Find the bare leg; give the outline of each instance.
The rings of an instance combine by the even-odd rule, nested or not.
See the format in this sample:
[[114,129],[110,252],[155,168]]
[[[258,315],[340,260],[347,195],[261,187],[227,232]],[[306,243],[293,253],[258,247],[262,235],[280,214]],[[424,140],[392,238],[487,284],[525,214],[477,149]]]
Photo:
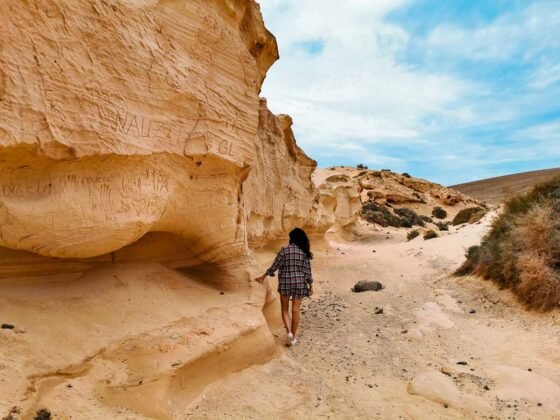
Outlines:
[[293,298],[292,303],[292,328],[291,330],[294,336],[295,338],[299,324],[300,316],[301,299],[299,299]]
[[289,333],[291,333],[290,325],[289,304],[289,297],[286,297],[282,295],[280,295],[281,307],[281,312],[284,325],[289,335]]

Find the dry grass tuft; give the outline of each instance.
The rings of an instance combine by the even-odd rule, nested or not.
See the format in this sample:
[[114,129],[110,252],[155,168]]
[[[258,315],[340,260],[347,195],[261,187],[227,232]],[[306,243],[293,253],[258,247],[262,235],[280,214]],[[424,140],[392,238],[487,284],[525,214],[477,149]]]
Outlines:
[[549,310],[558,307],[560,303],[560,277],[559,272],[551,268],[545,256],[534,253],[521,254],[518,260],[517,264],[519,271],[519,277],[520,281],[515,290],[520,299],[530,308],[543,311]]

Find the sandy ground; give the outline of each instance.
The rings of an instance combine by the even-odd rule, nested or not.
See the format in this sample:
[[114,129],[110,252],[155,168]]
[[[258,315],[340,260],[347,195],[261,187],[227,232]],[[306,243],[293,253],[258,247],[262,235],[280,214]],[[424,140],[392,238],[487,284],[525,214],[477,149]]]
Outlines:
[[[7,415],[12,406],[19,406],[21,413],[12,418],[29,418],[39,407],[48,407],[56,419],[225,418],[490,418],[517,419],[560,418],[560,366],[558,313],[538,314],[524,312],[508,291],[499,291],[494,285],[474,278],[452,278],[448,276],[462,261],[466,247],[478,243],[491,221],[492,213],[480,223],[456,229],[428,242],[419,237],[406,243],[404,230],[386,229],[367,242],[331,243],[331,250],[317,250],[313,265],[317,294],[304,303],[300,343],[291,349],[283,346],[285,335],[277,320],[269,320],[276,341],[272,340],[260,309],[246,303],[247,298],[220,293],[194,278],[190,279],[156,265],[109,268],[69,282],[3,284],[0,296],[0,318],[26,327],[26,331],[0,330],[0,416]],[[378,280],[386,287],[380,292],[352,293],[351,288],[358,280]],[[272,252],[256,255],[263,268],[272,261]],[[258,285],[251,293],[264,294],[267,286]],[[88,327],[88,335],[75,332]],[[374,314],[376,308],[383,308],[383,314]]]
[[[528,419],[560,417],[560,362],[557,314],[539,315],[523,311],[509,292],[499,291],[491,284],[474,278],[449,278],[448,274],[462,262],[465,248],[478,242],[490,223],[491,214],[481,224],[455,229],[445,236],[427,241],[420,237],[405,243],[404,233],[392,230],[372,242],[355,244],[333,244],[333,250],[317,254],[313,264],[317,292],[313,298],[305,301],[299,346],[283,348],[284,333],[281,328],[274,331],[281,355],[267,364],[252,367],[213,384],[185,414],[192,417],[269,418],[496,418]],[[386,289],[379,292],[352,293],[350,289],[358,280],[376,280],[382,282]],[[374,315],[376,307],[383,308],[383,314]],[[263,262],[272,257],[260,256]]]

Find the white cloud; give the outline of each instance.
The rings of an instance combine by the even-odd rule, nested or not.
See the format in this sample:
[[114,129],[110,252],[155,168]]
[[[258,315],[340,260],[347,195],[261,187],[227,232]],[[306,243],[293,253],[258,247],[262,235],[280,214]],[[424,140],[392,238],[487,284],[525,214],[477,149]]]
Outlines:
[[[294,118],[294,129],[298,142],[315,159],[343,164],[364,163],[373,166],[389,166],[393,169],[428,168],[433,179],[444,182],[444,176],[457,182],[476,173],[492,176],[492,165],[502,165],[540,159],[544,155],[559,156],[560,150],[549,152],[559,140],[537,140],[530,143],[517,141],[521,131],[510,137],[523,118],[546,114],[556,99],[554,91],[546,89],[560,80],[560,65],[552,59],[544,60],[542,52],[560,46],[560,9],[551,2],[541,2],[509,13],[484,26],[468,28],[443,24],[435,28],[424,39],[414,39],[414,45],[434,63],[458,63],[462,60],[474,60],[482,66],[497,63],[509,67],[509,60],[522,61],[528,70],[540,63],[540,67],[529,77],[526,72],[519,74],[519,85],[506,86],[465,73],[451,73],[450,67],[404,63],[403,58],[412,43],[411,35],[402,27],[388,22],[386,14],[414,0],[348,0],[344,2],[317,0],[260,0],[266,25],[277,36],[281,58],[269,72],[262,90],[273,112],[291,114]],[[322,48],[306,50],[309,45],[320,45]],[[507,137],[494,138],[492,130]],[[533,135],[538,127],[531,127]]]
[[[469,85],[446,74],[426,73],[399,63],[396,56],[409,43],[409,35],[400,27],[386,23],[383,19],[388,12],[402,5],[404,1],[379,1],[351,0],[344,3],[318,0],[294,1],[281,1],[261,0],[265,23],[278,38],[281,58],[270,70],[263,88],[263,95],[269,99],[269,105],[274,112],[285,112],[294,116],[294,127],[300,143],[307,148],[336,149],[346,142],[408,141],[417,137],[425,124],[424,117],[431,113],[449,113],[447,106],[461,96]],[[293,47],[303,41],[322,41],[323,49],[320,54],[307,54],[299,48],[295,53]]]
[[446,54],[474,60],[508,60],[518,55],[520,60],[527,61],[533,60],[536,54],[547,48],[560,47],[560,38],[557,31],[560,26],[560,9],[557,2],[550,1],[532,4],[518,12],[513,12],[500,17],[490,24],[476,28],[465,28],[455,25],[443,24],[436,27],[432,30],[427,38],[427,46],[437,54]]
[[548,62],[543,63],[536,70],[530,77],[529,86],[535,89],[543,89],[560,82],[560,63],[556,64],[551,64]]
[[533,141],[548,142],[556,147],[556,155],[560,155],[560,122],[549,122],[534,125],[517,131],[514,133],[513,138],[522,141]]

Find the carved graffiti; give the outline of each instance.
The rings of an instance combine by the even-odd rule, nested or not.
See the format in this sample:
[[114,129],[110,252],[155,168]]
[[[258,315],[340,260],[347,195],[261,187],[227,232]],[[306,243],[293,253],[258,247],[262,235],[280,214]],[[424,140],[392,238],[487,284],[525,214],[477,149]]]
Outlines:
[[[170,141],[182,147],[183,153],[187,156],[188,144],[196,130],[200,131],[200,118],[199,118],[188,123],[184,122],[164,122],[145,116],[138,115],[125,110],[116,110],[114,114],[114,119],[111,126],[114,133],[121,135],[155,140]],[[218,145],[218,152],[223,155],[233,156],[233,142],[226,140],[222,140]],[[225,123],[225,127],[233,130],[235,127],[235,122],[228,119]]]
[[168,176],[161,171],[151,168],[145,169],[136,169],[129,172],[123,171],[120,175],[78,174],[71,172],[55,172],[41,175],[41,179],[33,179],[32,175],[25,179],[4,179],[7,177],[0,177],[0,199],[29,199],[46,198],[63,194],[71,193],[81,201],[86,200],[84,205],[95,209],[125,212],[132,212],[138,215],[152,212],[158,209],[165,196],[170,193],[170,186]]

